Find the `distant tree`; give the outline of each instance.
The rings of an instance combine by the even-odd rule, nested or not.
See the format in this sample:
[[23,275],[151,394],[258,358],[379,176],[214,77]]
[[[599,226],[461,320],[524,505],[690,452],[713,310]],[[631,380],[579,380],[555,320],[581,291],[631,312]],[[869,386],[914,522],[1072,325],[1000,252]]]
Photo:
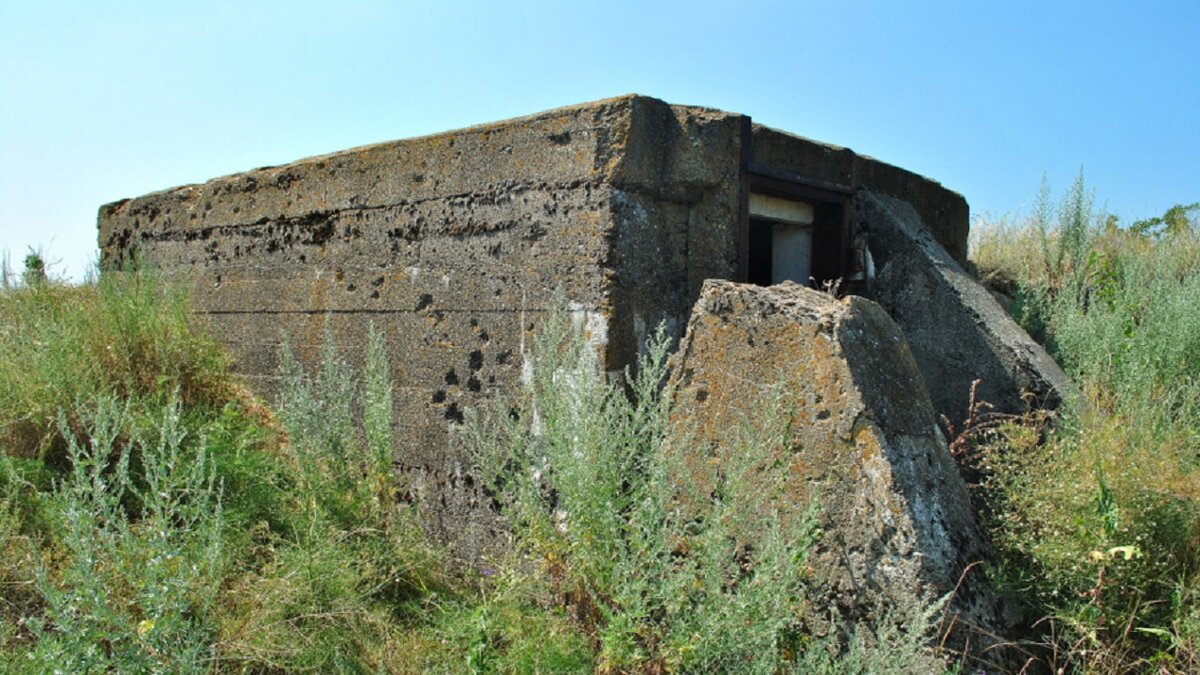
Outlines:
[[31,249],[24,259],[24,270],[22,276],[22,280],[25,286],[30,287],[45,284],[47,280],[46,265],[44,258],[40,253]]
[[1137,221],[1131,226],[1131,230],[1139,234],[1154,236],[1176,236],[1192,230],[1192,213],[1200,209],[1200,201],[1186,205],[1178,204],[1171,207],[1161,216]]

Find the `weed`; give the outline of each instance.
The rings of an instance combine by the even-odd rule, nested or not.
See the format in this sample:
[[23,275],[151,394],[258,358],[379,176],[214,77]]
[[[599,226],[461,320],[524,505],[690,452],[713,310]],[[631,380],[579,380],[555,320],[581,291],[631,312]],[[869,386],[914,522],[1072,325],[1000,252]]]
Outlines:
[[[59,569],[40,566],[36,582],[46,606],[42,616],[28,622],[37,642],[29,657],[46,668],[75,672],[109,671],[130,672],[201,672],[209,667],[211,638],[208,617],[215,598],[221,563],[221,508],[219,490],[202,444],[194,451],[186,451],[177,402],[165,406],[154,438],[134,437],[125,448],[121,439],[128,408],[111,399],[101,399],[83,424],[90,434],[86,443],[66,431],[71,471],[55,492],[65,557]],[[138,488],[130,472],[131,449],[136,449],[144,468],[144,487]],[[141,507],[131,516],[126,503],[135,495]]]
[[[1025,229],[1005,227],[1006,248],[994,231],[977,227],[980,272],[985,280],[1003,268],[1016,296],[1031,299],[1032,312],[1017,315],[1028,326],[1032,316],[1048,346],[1078,384],[1082,397],[1069,403],[1057,428],[1051,435],[1029,431],[1039,425],[1016,419],[976,447],[990,468],[982,487],[988,522],[1000,550],[1007,579],[1045,618],[1047,664],[1109,673],[1154,668],[1189,670],[1197,657],[1195,596],[1200,573],[1200,479],[1195,448],[1200,446],[1200,391],[1194,374],[1200,370],[1200,237],[1188,215],[1195,207],[1175,207],[1161,217],[1121,229],[1113,218],[1092,218],[1089,195],[1079,179],[1062,202],[1056,224],[1048,222],[1048,197]],[[1031,235],[1045,240],[1045,248],[1021,246]]]
[[[499,405],[490,415],[469,415],[469,442],[486,485],[502,505],[521,553],[539,573],[525,579],[542,579],[546,594],[568,611],[594,648],[597,669],[603,672],[775,672],[793,665],[807,646],[806,556],[818,535],[816,509],[788,504],[783,495],[786,467],[775,460],[787,435],[781,410],[732,433],[740,438],[737,448],[707,463],[700,476],[687,458],[688,433],[671,422],[672,391],[665,385],[669,339],[662,330],[649,342],[635,371],[609,385],[599,376],[597,357],[575,324],[562,312],[546,322],[537,340],[525,398]],[[925,657],[923,630],[906,644]],[[830,655],[805,657],[815,662],[837,658],[837,649]],[[841,643],[834,637],[822,649]]]
[[286,529],[263,532],[254,555],[259,564],[229,584],[219,643],[221,662],[246,669],[370,672],[383,668],[412,669],[418,656],[393,647],[411,637],[400,621],[412,621],[427,591],[443,586],[440,561],[406,514],[398,511],[391,465],[393,447],[391,384],[381,339],[372,329],[360,387],[359,368],[341,357],[327,329],[319,366],[309,373],[285,346],[281,360],[283,380],[278,416],[289,442],[281,449],[290,485]]

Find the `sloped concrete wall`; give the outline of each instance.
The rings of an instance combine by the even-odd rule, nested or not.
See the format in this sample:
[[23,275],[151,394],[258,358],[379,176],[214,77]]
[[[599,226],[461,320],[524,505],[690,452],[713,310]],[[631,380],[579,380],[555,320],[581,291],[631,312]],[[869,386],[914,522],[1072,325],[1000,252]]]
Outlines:
[[711,280],[704,287],[671,370],[675,393],[674,422],[683,430],[678,448],[698,467],[692,480],[703,480],[709,467],[740,447],[736,428],[759,421],[778,398],[787,433],[777,460],[790,474],[787,503],[803,511],[816,499],[823,535],[811,556],[816,607],[839,610],[845,619],[868,620],[880,608],[922,606],[955,590],[950,612],[959,614],[962,626],[1000,635],[1001,611],[980,570],[963,577],[968,565],[987,558],[986,542],[972,512],[967,491],[938,427],[916,363],[900,330],[876,303],[853,295],[841,301],[790,282],[766,288]]
[[905,201],[863,190],[855,198],[855,212],[868,236],[878,272],[870,294],[901,327],[911,347],[935,410],[961,430],[967,417],[973,380],[980,380],[976,398],[994,406],[995,411],[1019,415],[1031,408],[1054,409],[1068,390],[1067,376],[1048,354],[1010,317],[985,288],[959,266],[925,228],[917,211]]

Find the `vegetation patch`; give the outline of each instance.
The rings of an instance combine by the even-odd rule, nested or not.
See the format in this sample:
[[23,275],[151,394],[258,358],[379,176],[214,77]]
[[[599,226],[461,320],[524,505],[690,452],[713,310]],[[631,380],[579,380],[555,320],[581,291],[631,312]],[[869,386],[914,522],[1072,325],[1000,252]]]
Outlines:
[[1200,434],[1200,230],[1195,219],[1198,205],[1174,207],[1163,216],[1122,227],[1115,218],[1095,214],[1081,175],[1055,210],[1045,188],[1032,217],[1019,224],[976,225],[973,255],[983,280],[999,292],[1021,324],[1044,341],[1079,389],[1048,437],[1031,417],[1016,421],[982,445],[981,460],[987,469],[982,491],[990,527],[1004,559],[999,577],[1030,602],[1031,616],[1040,617],[1049,665],[1097,672],[1166,671],[1193,672],[1200,667],[1200,610],[1196,600],[1200,569]]

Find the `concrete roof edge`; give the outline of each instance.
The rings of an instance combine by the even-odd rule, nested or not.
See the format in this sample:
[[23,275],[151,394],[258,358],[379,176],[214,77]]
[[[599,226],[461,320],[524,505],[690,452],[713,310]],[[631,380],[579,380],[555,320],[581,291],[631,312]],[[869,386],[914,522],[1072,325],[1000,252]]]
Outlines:
[[317,155],[308,156],[280,164],[263,166],[214,177],[200,182],[183,184],[142,194],[132,198],[128,197],[113,200],[102,205],[101,209],[119,206],[127,202],[192,189],[206,185],[224,182],[250,175],[282,170],[296,166],[328,160],[377,148],[429,139],[481,132],[527,122],[569,114],[587,109],[621,104],[639,99],[663,103],[660,99],[635,93],[631,93],[587,102],[562,106],[525,115],[431,133],[365,144]]

